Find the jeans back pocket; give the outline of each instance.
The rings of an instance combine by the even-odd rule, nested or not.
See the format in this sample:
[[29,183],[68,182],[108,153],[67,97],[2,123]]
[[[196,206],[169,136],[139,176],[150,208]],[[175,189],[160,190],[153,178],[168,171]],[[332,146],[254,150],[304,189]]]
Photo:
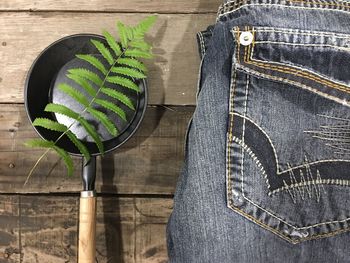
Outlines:
[[318,238],[327,237],[350,230],[350,75],[350,35],[327,32],[255,26],[237,26],[232,28],[234,51],[232,62],[232,76],[231,80],[226,155],[227,202],[229,207],[254,222],[292,243]]

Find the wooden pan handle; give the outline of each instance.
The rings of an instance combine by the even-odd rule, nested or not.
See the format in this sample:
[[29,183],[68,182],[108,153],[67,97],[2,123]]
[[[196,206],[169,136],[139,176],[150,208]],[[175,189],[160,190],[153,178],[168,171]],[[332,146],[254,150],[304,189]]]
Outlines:
[[96,200],[95,191],[83,191],[81,193],[79,215],[79,244],[78,259],[78,263],[95,263],[95,246],[96,224]]

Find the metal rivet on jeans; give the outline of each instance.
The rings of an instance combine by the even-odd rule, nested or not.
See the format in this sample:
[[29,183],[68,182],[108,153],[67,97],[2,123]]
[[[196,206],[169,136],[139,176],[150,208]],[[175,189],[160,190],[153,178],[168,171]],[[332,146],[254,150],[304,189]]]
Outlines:
[[240,44],[245,45],[245,46],[251,44],[253,39],[253,34],[251,32],[247,31],[241,33],[239,38]]

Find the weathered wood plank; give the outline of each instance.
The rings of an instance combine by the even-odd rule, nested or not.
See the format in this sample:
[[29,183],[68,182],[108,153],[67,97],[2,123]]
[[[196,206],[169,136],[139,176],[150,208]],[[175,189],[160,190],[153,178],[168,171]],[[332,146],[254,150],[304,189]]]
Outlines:
[[0,235],[0,263],[13,263],[20,262],[20,253],[19,222],[19,196],[0,196],[0,228],[1,226]]
[[[38,54],[53,41],[68,35],[78,33],[101,33],[103,28],[114,32],[114,26],[117,19],[127,24],[134,25],[147,15],[145,14],[75,13],[6,13],[0,13],[0,60],[3,65],[0,69],[0,102],[12,102],[19,103],[23,102],[23,92],[25,78],[31,64]],[[145,61],[149,69],[148,76],[150,104],[189,105],[195,105],[195,96],[197,84],[199,61],[196,39],[196,33],[215,21],[215,14],[206,14],[184,15],[177,14],[165,15],[160,14],[157,22],[146,37],[149,42],[153,44],[154,59]]]
[[[96,187],[98,192],[111,193],[143,193],[172,194],[183,162],[183,150],[185,134],[189,120],[194,110],[193,106],[167,108],[160,106],[149,106],[146,111],[145,118],[140,127],[131,139],[112,153],[106,155],[102,160],[98,158],[98,166]],[[61,162],[55,167],[58,157],[54,154],[49,154],[40,165],[25,187],[23,185],[27,174],[43,151],[39,149],[31,149],[23,146],[24,141],[38,136],[29,123],[23,105],[13,105],[1,104],[0,109],[0,192],[4,193],[51,192],[75,192],[81,190],[80,167],[82,161],[78,158],[74,158],[76,171],[73,177],[67,177],[65,167]]]
[[[2,232],[0,232],[0,262],[49,263],[55,262],[60,263],[76,262],[77,250],[78,210],[79,197],[49,196],[0,196],[0,216]],[[167,258],[166,239],[165,231],[167,221],[172,210],[172,199],[144,198],[133,198],[99,197],[97,203],[97,223],[96,256],[99,263],[115,262],[166,262]]]
[[25,10],[38,11],[82,11],[117,12],[156,12],[179,13],[191,13],[212,12],[216,13],[219,6],[223,1],[221,0],[195,0],[191,1],[181,0],[174,1],[170,0],[157,0],[153,1],[145,0],[132,1],[124,0],[112,0],[108,1],[104,0],[91,0],[87,1],[79,0],[72,1],[66,0],[27,1],[23,0],[2,0],[0,3],[0,10],[4,10],[21,11]]

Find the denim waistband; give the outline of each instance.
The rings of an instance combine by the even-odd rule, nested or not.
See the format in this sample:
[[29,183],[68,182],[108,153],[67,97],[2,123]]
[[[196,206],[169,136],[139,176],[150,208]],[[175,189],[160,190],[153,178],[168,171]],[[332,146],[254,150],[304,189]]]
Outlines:
[[196,35],[197,41],[197,45],[200,59],[202,59],[208,47],[210,39],[211,39],[212,33],[215,25],[209,25],[205,30],[199,31],[198,31]]
[[338,10],[343,11],[350,12],[350,1],[332,0],[326,0],[322,1],[318,0],[238,0],[234,1],[228,1],[220,5],[218,10],[217,15],[216,21],[222,21],[228,18],[230,14],[244,6],[284,6],[297,7],[307,9],[323,9]]
[[[228,0],[219,6],[217,13],[216,22],[223,22],[232,19],[237,19],[236,10],[237,12],[242,8],[249,7],[257,9],[253,15],[257,16],[258,12],[262,12],[260,17],[257,17],[253,19],[249,18],[248,21],[253,24],[256,23],[267,26],[271,26],[280,22],[274,22],[270,19],[275,15],[275,20],[277,21],[277,15],[281,22],[281,17],[283,17],[285,24],[289,24],[291,28],[293,24],[299,24],[304,25],[306,22],[299,17],[299,22],[294,20],[297,13],[288,16],[288,12],[274,9],[265,9],[271,7],[277,7],[284,8],[292,7],[299,11],[306,10],[323,11],[327,10],[332,11],[339,11],[346,15],[342,17],[340,14],[336,15],[332,18],[328,16],[329,23],[327,26],[327,19],[322,19],[323,29],[321,25],[318,31],[326,30],[324,28],[332,27],[332,22],[336,25],[341,24],[340,20],[348,21],[350,13],[350,1],[334,0],[240,0],[230,1]],[[197,38],[197,42],[200,59],[202,59],[210,43],[211,38],[215,25],[216,24],[211,24],[204,30],[198,31],[196,36]],[[338,31],[340,35],[344,29],[347,34],[347,29],[339,27],[333,30]],[[311,27],[319,27],[318,23],[314,23],[314,25],[309,24],[308,29],[315,29]],[[302,43],[313,43],[314,39],[307,39]],[[337,23],[335,23],[333,19],[337,16]],[[348,48],[349,44],[348,42],[344,46]],[[335,43],[340,46],[344,45],[341,43]],[[336,42],[342,42],[339,40],[332,40]],[[284,36],[289,38],[289,35]]]

